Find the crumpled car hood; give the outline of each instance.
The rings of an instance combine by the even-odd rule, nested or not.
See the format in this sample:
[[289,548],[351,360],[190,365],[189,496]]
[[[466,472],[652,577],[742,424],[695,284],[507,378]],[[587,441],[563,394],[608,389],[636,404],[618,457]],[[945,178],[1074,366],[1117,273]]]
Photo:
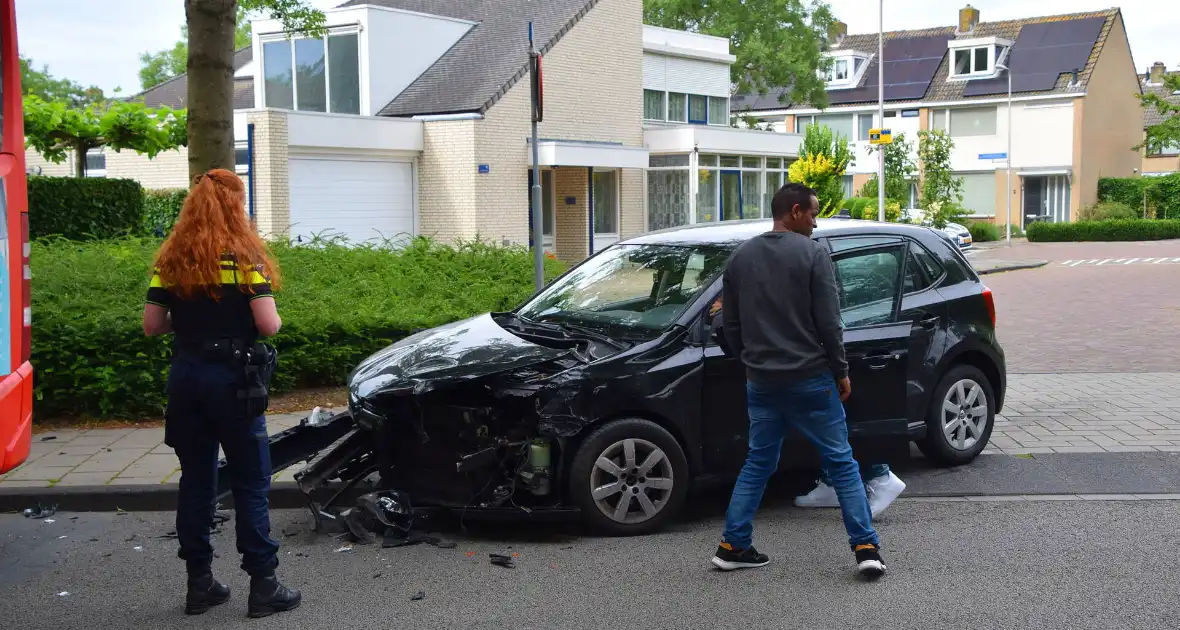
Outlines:
[[428,330],[406,337],[362,361],[349,376],[350,398],[363,399],[382,391],[404,389],[419,393],[432,389],[435,384],[444,381],[467,380],[520,368],[559,358],[570,353],[570,349],[550,348],[524,340],[499,326],[490,314],[484,314]]

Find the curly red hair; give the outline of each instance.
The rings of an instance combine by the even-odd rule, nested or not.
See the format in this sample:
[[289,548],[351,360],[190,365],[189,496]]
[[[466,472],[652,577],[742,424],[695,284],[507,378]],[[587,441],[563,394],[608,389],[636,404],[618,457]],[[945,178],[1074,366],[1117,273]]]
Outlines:
[[[199,176],[184,202],[176,224],[156,255],[155,270],[179,297],[186,299],[204,293],[217,300],[222,285],[221,264],[223,255],[232,255],[242,271],[256,270],[269,280],[272,290],[278,290],[280,282],[278,266],[246,214],[243,182],[235,173],[224,169],[213,169]],[[250,292],[249,273],[240,273],[239,290]]]

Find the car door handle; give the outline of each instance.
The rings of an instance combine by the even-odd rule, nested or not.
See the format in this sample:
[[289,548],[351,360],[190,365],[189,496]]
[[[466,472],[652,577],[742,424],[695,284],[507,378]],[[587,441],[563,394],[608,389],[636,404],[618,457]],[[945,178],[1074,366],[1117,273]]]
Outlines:
[[932,316],[921,320],[917,323],[924,329],[930,330],[934,329],[938,324],[941,318],[938,316]]
[[891,361],[901,360],[902,356],[902,352],[894,352],[867,355],[866,357],[868,368],[876,370],[886,368]]

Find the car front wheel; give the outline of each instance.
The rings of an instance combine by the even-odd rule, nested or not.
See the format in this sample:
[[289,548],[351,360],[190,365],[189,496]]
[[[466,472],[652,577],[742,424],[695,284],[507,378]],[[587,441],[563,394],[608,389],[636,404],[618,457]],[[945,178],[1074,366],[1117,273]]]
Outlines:
[[986,376],[976,367],[969,365],[956,365],[945,375],[934,392],[928,414],[926,437],[917,443],[924,455],[944,465],[959,465],[971,462],[982,452],[990,438],[994,426],[995,402],[992,388]]
[[570,496],[581,511],[584,520],[594,530],[608,535],[625,536],[646,534],[657,530],[680,510],[686,497],[689,482],[687,460],[678,442],[666,429],[650,421],[639,419],[624,419],[610,422],[593,431],[581,444],[572,462],[570,478]]

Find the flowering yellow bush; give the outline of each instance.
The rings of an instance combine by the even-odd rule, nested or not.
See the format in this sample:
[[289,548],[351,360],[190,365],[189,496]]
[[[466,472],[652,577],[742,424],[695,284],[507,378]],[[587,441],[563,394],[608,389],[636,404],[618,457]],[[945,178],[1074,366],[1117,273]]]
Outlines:
[[823,154],[809,154],[793,162],[788,169],[789,181],[802,183],[816,191],[820,206],[820,217],[832,216],[837,212],[843,200],[841,180],[844,171],[834,160]]

